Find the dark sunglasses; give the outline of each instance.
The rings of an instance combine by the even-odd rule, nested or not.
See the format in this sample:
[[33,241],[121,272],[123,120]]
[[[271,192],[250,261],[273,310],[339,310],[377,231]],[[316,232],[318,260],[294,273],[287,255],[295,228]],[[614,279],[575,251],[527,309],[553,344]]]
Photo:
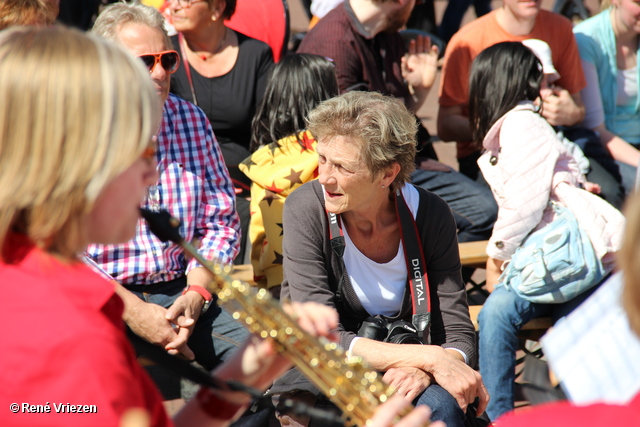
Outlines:
[[170,74],[176,72],[178,68],[180,61],[179,55],[176,51],[171,50],[147,54],[137,55],[142,60],[149,70],[151,74],[156,66],[159,62],[163,68],[166,72]]

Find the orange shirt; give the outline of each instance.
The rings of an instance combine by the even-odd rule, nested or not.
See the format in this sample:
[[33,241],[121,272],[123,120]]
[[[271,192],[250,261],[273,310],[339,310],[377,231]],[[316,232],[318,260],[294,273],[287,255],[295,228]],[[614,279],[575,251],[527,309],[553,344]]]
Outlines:
[[[554,84],[567,90],[572,94],[576,94],[587,85],[583,73],[578,48],[573,34],[571,22],[563,16],[544,10],[540,10],[534,28],[530,34],[522,36],[513,35],[505,31],[498,23],[496,19],[496,10],[468,24],[455,34],[447,46],[442,72],[439,96],[439,104],[444,107],[463,105],[463,114],[467,115],[470,70],[472,62],[479,53],[486,48],[500,42],[509,41],[520,41],[533,38],[543,40],[550,46],[554,65],[561,77]],[[466,141],[458,141],[458,157],[462,158],[472,154],[476,150]]]

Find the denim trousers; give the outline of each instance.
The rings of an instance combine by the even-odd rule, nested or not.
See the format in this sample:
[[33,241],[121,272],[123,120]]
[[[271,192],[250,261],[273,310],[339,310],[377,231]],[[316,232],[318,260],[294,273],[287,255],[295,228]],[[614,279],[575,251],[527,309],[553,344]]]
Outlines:
[[444,421],[447,427],[464,427],[465,414],[453,396],[438,384],[432,384],[423,391],[421,395],[416,398],[413,402],[415,406],[426,405],[430,407],[432,411],[431,421]]
[[[208,310],[199,317],[187,344],[195,355],[195,360],[207,370],[211,370],[224,361],[229,359],[237,348],[250,336],[248,330],[223,310],[213,301]],[[124,286],[129,290],[146,302],[169,308],[177,299],[186,285],[186,277],[168,282],[163,282],[153,285]]]
[[500,286],[495,288],[486,301],[478,316],[479,330],[479,356],[480,372],[490,396],[487,412],[490,418],[495,421],[502,415],[512,410],[514,406],[516,353],[518,346],[518,339],[517,335],[522,326],[532,319],[542,317],[551,317],[554,322],[567,315],[578,306],[599,287],[595,286],[569,301],[561,304],[543,304],[533,303],[522,298],[505,286]]
[[418,169],[411,175],[411,182],[416,185],[436,194],[446,201],[453,213],[458,229],[458,242],[465,242],[485,240],[491,236],[493,225],[497,217],[498,208],[490,188],[472,180],[466,176],[453,170],[449,172],[435,171],[429,171]]

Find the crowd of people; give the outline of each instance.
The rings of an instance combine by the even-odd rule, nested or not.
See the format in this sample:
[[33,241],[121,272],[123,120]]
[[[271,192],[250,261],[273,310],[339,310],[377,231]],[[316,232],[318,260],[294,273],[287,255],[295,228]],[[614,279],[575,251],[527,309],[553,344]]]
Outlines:
[[[402,35],[417,0],[351,0],[311,3],[316,21],[298,48],[275,63],[270,45],[226,27],[240,0],[168,0],[160,10],[134,1],[104,5],[88,33],[54,23],[61,7],[57,0],[0,0],[0,272],[7,294],[0,306],[10,322],[0,336],[8,345],[2,357],[1,425],[121,425],[138,408],[145,413],[139,426],[227,425],[248,414],[252,396],[236,389],[184,386],[177,390],[162,388],[168,372],[140,368],[126,330],[178,357],[194,362],[218,379],[266,391],[273,422],[289,426],[329,425],[317,412],[291,412],[284,403],[295,400],[323,412],[338,408],[264,336],[255,336],[216,303],[208,270],[176,244],[159,239],[140,216],[139,209],[166,211],[179,220],[179,232],[206,259],[221,266],[244,262],[247,250],[257,287],[267,289],[309,334],[336,341],[349,354],[364,361],[395,389],[395,397],[378,407],[370,425],[408,427],[425,425],[461,427],[499,421],[499,425],[560,424],[558,419],[615,419],[617,425],[632,425],[640,410],[638,397],[623,406],[595,405],[583,408],[563,404],[513,415],[517,335],[522,325],[539,316],[560,320],[587,299],[617,268],[625,271],[625,308],[637,333],[640,282],[635,249],[640,226],[640,201],[633,195],[640,158],[640,98],[639,94],[640,8],[633,0],[605,0],[601,12],[577,25],[533,2],[506,0],[494,11],[481,0],[474,2],[479,17],[450,36],[442,62],[437,128],[440,139],[456,142],[459,171],[439,162],[428,132],[416,114],[434,86],[441,52],[426,34],[406,39]],[[572,213],[595,255],[598,271],[576,296],[546,304],[515,291],[505,271],[531,235],[548,229],[560,216],[559,205]],[[490,293],[478,317],[479,338],[469,315],[466,282],[472,271],[461,267],[458,243],[487,240],[486,288]],[[460,25],[455,15],[470,3],[451,1],[447,29]],[[184,406],[170,420],[162,401],[184,398]],[[82,414],[55,409],[60,405],[96,406],[94,413]]]

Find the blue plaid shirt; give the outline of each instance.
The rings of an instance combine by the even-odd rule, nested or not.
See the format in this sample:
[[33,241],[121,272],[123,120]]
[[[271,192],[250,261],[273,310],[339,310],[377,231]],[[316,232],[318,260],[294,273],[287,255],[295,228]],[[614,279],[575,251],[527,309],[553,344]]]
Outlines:
[[[159,179],[156,185],[151,187],[143,206],[150,209],[164,208],[181,221],[180,232],[186,241],[198,242],[200,252],[205,258],[224,264],[231,264],[239,249],[240,233],[239,218],[236,211],[234,190],[217,142],[205,114],[196,106],[170,94],[164,105],[162,125],[157,141],[158,145],[157,155]],[[195,260],[188,260],[180,247],[172,243],[163,243],[149,231],[146,223],[141,218],[138,222],[134,239],[125,244],[113,245],[91,245],[87,250],[88,256],[105,272],[122,284],[149,284],[177,279],[199,265]]]

